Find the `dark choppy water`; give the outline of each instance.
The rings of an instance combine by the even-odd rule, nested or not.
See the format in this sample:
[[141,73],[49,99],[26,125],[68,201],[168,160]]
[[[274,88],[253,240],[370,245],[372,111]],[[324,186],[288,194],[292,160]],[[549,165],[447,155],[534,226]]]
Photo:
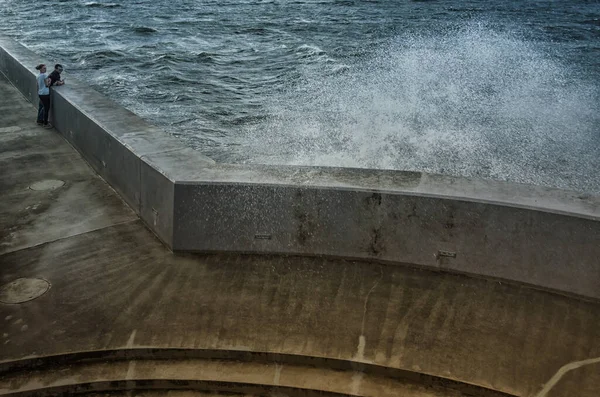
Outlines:
[[[600,4],[599,0],[537,1],[274,0],[136,0],[93,1],[75,0],[43,1],[0,0],[0,30],[47,58],[66,64],[66,74],[78,77],[151,122],[219,161],[351,166],[413,170],[511,180],[600,193]],[[31,15],[43,15],[43,23]]]

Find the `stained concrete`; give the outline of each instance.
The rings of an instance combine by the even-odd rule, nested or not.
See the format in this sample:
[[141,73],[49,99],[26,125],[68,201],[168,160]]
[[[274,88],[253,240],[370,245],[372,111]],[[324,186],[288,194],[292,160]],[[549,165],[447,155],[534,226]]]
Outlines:
[[[0,228],[3,232],[0,259],[0,286],[22,277],[47,279],[52,286],[42,297],[17,305],[0,304],[0,363],[27,358],[81,351],[143,347],[251,351],[336,359],[358,364],[364,363],[437,376],[521,396],[534,396],[564,364],[600,356],[600,305],[595,301],[587,301],[494,281],[369,262],[280,256],[221,254],[213,255],[174,254],[164,247],[105,182],[96,176],[79,156],[55,131],[42,129],[34,124],[35,110],[4,78],[0,78],[0,105],[7,117],[0,120]],[[600,372],[596,363],[569,371],[550,391],[549,396],[597,396],[600,389]],[[65,186],[49,191],[31,191],[28,186],[42,179],[64,179]]]

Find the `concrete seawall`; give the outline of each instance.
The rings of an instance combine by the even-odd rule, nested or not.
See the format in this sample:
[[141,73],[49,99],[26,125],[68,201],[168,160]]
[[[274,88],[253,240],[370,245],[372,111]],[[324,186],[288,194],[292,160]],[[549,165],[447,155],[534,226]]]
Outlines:
[[[423,173],[333,168],[218,164],[196,152],[74,78],[68,78],[68,84],[52,91],[52,120],[57,130],[63,134],[88,162],[123,198],[163,242],[175,251],[220,251],[338,256],[407,264],[508,280],[600,300],[600,198],[561,190],[492,181],[431,175]],[[0,38],[0,71],[32,102],[37,102],[34,66],[42,61],[38,56],[10,39]]]

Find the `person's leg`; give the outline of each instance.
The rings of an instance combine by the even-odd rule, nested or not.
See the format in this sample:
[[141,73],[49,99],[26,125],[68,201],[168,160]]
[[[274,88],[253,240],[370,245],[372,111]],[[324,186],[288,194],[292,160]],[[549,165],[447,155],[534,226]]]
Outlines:
[[39,101],[37,119],[37,123],[39,124],[43,124],[44,110],[44,106],[42,101],[40,97]]
[[43,124],[46,125],[48,124],[48,120],[50,108],[50,95],[41,95],[40,98],[42,100],[44,111],[43,120]]

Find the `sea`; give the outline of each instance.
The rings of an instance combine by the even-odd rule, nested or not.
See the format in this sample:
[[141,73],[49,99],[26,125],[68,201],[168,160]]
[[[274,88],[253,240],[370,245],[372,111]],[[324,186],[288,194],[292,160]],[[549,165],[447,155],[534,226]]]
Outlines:
[[308,165],[425,171],[432,173],[501,180],[600,194],[600,0],[498,0],[488,1],[426,0],[79,0],[0,0],[0,34],[10,37],[39,54],[41,60],[63,64],[66,83],[73,76],[218,162]]

